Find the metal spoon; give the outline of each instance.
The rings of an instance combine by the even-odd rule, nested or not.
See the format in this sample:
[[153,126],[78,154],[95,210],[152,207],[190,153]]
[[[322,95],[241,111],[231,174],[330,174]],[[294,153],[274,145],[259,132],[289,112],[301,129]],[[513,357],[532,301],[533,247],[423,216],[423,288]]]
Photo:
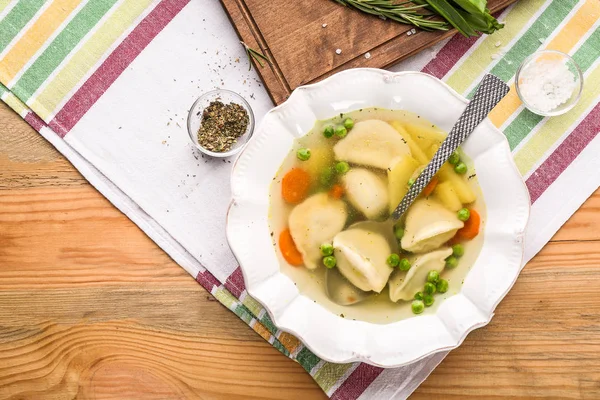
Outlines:
[[[380,222],[369,221],[358,224],[370,224],[362,227],[377,232],[393,232],[394,225],[403,215],[451,155],[468,137],[487,116],[491,111],[510,90],[509,86],[494,75],[487,74],[480,84],[473,98],[469,103],[450,132],[440,146],[431,161],[421,173],[397,207],[386,221]],[[363,301],[370,297],[370,293],[361,291],[344,278],[338,271],[328,270],[326,276],[328,297],[339,305],[349,305]]]
[[487,116],[491,111],[510,90],[509,86],[494,75],[488,74],[483,78],[473,98],[469,103],[450,132],[440,146],[433,158],[416,180],[396,209],[392,213],[390,218],[395,221],[399,220],[414,201],[456,149],[461,145],[476,128]]

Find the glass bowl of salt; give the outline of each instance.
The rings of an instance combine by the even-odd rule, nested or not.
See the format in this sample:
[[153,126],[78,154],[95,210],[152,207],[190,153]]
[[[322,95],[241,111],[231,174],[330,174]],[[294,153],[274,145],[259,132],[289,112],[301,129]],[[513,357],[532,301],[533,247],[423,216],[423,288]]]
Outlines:
[[516,73],[515,85],[518,96],[526,108],[536,114],[544,116],[555,116],[563,114],[572,109],[580,98],[583,87],[583,75],[579,67],[569,55],[555,50],[542,50],[531,55],[523,61]]

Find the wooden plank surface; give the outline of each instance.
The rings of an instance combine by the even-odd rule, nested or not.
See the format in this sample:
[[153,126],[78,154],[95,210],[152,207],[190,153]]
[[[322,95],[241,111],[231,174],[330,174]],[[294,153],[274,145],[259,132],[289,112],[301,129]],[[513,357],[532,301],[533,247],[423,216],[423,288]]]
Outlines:
[[[301,367],[279,353],[221,305],[82,178],[67,161],[2,103],[0,107],[0,399],[140,398],[265,399],[324,399],[324,394]],[[600,297],[600,191],[596,192],[525,269],[509,295],[500,305],[491,324],[470,334],[461,347],[451,353],[416,392],[413,399],[600,399]]]
[[[255,65],[274,103],[279,104],[285,100],[295,88],[301,85],[318,81],[334,73],[345,69],[359,67],[385,68],[426,48],[454,34],[455,30],[428,32],[417,29],[413,35],[410,26],[383,20],[340,5],[330,0],[221,0],[225,10],[242,41],[254,49],[260,49],[272,60],[272,65],[261,68]],[[502,9],[517,0],[489,0],[488,6],[492,13]],[[363,56],[368,52],[372,56],[368,59]],[[337,49],[341,49],[341,54],[336,54]]]

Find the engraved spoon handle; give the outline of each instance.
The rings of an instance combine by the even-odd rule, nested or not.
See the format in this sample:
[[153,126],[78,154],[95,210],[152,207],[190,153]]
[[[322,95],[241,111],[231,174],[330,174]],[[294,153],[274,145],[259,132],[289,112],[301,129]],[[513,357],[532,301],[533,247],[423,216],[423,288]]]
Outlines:
[[501,80],[492,74],[487,74],[483,79],[478,88],[474,96],[446,138],[440,146],[433,158],[416,180],[391,216],[392,220],[398,220],[410,206],[439,170],[452,154],[487,116],[489,113],[509,91],[509,87]]

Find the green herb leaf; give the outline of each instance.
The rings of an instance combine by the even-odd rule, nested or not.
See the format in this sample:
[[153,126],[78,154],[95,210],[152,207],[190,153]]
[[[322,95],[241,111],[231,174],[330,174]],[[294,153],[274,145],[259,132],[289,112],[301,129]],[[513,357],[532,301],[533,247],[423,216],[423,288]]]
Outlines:
[[[264,60],[271,65],[273,65],[272,64],[269,58],[264,55],[260,52],[251,48],[242,41],[240,43],[243,45],[246,51],[247,55],[249,59],[254,59],[263,69],[264,65],[263,63],[260,59]],[[249,66],[249,70],[251,70],[252,64],[250,61]]]
[[[503,27],[490,13],[487,7],[487,0],[415,0],[396,2],[392,0],[332,0],[341,5],[350,7],[365,13],[385,19],[390,19],[396,22],[412,25],[425,30],[448,30],[450,24],[466,37],[478,36],[480,32],[490,34]],[[441,16],[445,21],[434,18]]]
[[420,28],[424,30],[440,30],[444,31],[449,30],[448,23],[430,18],[436,15],[427,10],[427,4],[419,2],[408,1],[404,1],[400,3],[395,3],[391,0],[332,0],[337,3],[346,6],[354,8],[365,13],[380,17],[380,18],[389,19],[400,23],[412,25]]
[[487,4],[487,0],[452,0],[452,2],[456,4],[466,11],[472,14],[484,14]]
[[447,0],[426,0],[429,5],[453,26],[462,34],[467,37],[478,36],[477,32],[472,28],[458,11],[458,10],[451,5]]
[[451,0],[461,8],[458,11],[461,15],[474,30],[487,34],[491,34],[505,26],[499,23],[490,13],[488,9],[485,8],[486,2],[481,0]]

